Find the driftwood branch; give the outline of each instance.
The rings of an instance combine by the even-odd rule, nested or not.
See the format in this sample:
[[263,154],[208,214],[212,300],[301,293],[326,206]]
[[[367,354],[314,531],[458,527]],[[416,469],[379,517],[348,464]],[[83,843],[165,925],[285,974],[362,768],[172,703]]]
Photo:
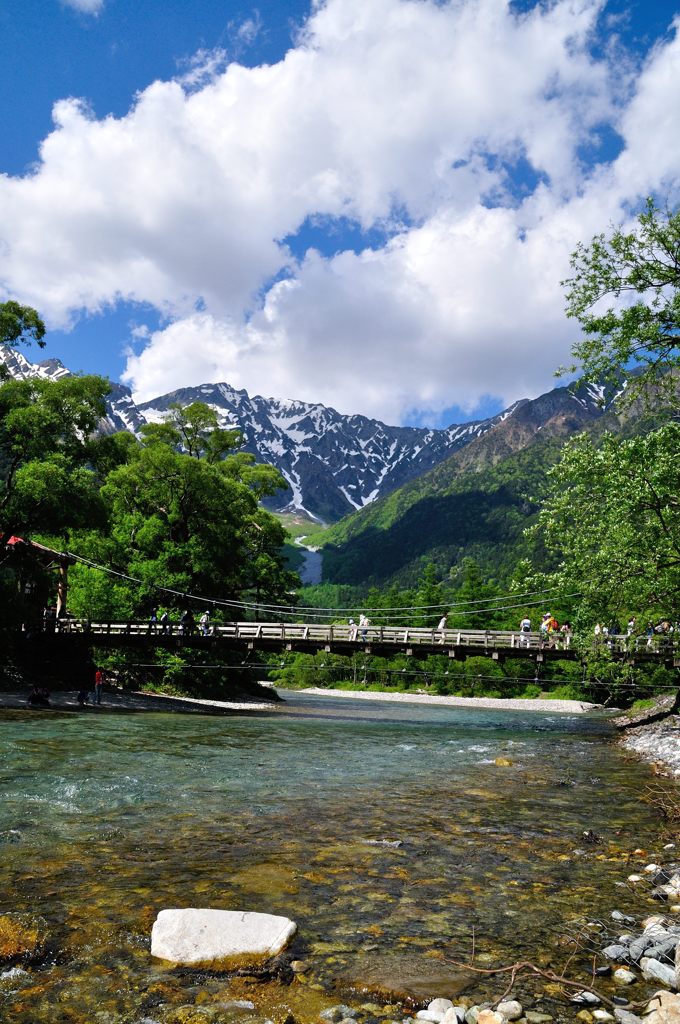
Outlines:
[[[571,989],[584,990],[584,983],[569,980],[553,971],[543,969],[528,961],[521,961],[504,967],[484,969],[475,967],[470,964],[458,962],[445,957],[445,961],[453,966],[485,975],[490,975],[510,973],[511,977],[510,983],[501,997],[497,1000],[496,1004],[502,1001],[511,990],[518,974],[525,972],[534,974],[544,978],[549,981]],[[617,1006],[612,1000],[594,989],[588,988],[601,1002],[611,1007]]]

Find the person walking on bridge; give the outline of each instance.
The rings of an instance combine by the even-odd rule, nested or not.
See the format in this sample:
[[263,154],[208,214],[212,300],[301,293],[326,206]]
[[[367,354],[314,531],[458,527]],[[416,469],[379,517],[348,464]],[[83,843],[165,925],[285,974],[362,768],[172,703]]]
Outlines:
[[520,623],[520,646],[530,646],[530,639],[529,634],[531,631],[531,621],[528,616],[524,616]]
[[440,634],[439,643],[442,644],[445,642],[445,631],[447,627],[448,613],[445,613],[440,620],[437,629]]

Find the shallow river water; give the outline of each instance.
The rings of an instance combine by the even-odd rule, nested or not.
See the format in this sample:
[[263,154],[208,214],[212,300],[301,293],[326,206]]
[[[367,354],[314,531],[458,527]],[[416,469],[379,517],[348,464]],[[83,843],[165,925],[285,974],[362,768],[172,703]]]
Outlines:
[[[388,1005],[387,1015],[401,1020],[403,1000],[468,992],[481,997],[505,984],[454,966],[474,956],[479,968],[526,959],[561,967],[573,951],[567,935],[616,908],[650,912],[619,884],[633,869],[626,860],[635,847],[658,848],[657,823],[641,797],[649,768],[624,760],[599,717],[399,705],[292,694],[274,713],[220,717],[32,712],[0,712],[1,765],[0,844],[3,913],[39,914],[47,924],[48,948],[43,959],[0,980],[0,1019],[19,1022],[176,1022],[284,1019],[289,1009],[299,1022],[316,1020],[320,1010],[339,1001]],[[292,952],[310,968],[293,984],[200,974],[151,961],[149,949],[150,928],[159,909],[188,906],[252,910],[291,916],[299,925]],[[245,999],[255,1003],[255,1012],[232,1004]],[[599,843],[585,842],[586,829],[598,833]]]

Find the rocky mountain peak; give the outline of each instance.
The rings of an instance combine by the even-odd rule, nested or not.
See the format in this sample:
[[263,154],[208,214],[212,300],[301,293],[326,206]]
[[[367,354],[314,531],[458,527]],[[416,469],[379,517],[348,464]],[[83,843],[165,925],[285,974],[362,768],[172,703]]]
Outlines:
[[[328,523],[371,503],[434,468],[457,452],[466,452],[465,462],[486,461],[526,446],[541,431],[565,437],[601,415],[615,399],[617,391],[588,385],[575,389],[557,388],[533,400],[520,400],[496,416],[440,429],[392,426],[359,414],[345,415],[318,403],[249,396],[248,392],[222,382],[182,388],[137,406],[129,389],[113,382],[102,431],[128,430],[137,434],[145,423],[163,421],[173,404],[184,406],[200,400],[215,410],[221,427],[241,430],[244,448],[261,461],[278,467],[289,487],[268,503],[279,510],[301,511]],[[33,363],[15,349],[0,347],[0,359],[15,379],[37,376],[54,380],[71,372],[56,358]]]

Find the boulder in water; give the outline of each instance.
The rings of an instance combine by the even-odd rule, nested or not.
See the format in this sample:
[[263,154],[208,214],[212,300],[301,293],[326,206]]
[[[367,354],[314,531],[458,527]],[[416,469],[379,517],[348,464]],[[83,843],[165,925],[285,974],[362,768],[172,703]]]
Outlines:
[[151,940],[151,956],[175,963],[190,966],[205,965],[238,966],[259,962],[277,954],[286,946],[296,931],[296,924],[287,918],[254,912],[188,908],[184,909],[167,909],[160,912],[153,926]]

